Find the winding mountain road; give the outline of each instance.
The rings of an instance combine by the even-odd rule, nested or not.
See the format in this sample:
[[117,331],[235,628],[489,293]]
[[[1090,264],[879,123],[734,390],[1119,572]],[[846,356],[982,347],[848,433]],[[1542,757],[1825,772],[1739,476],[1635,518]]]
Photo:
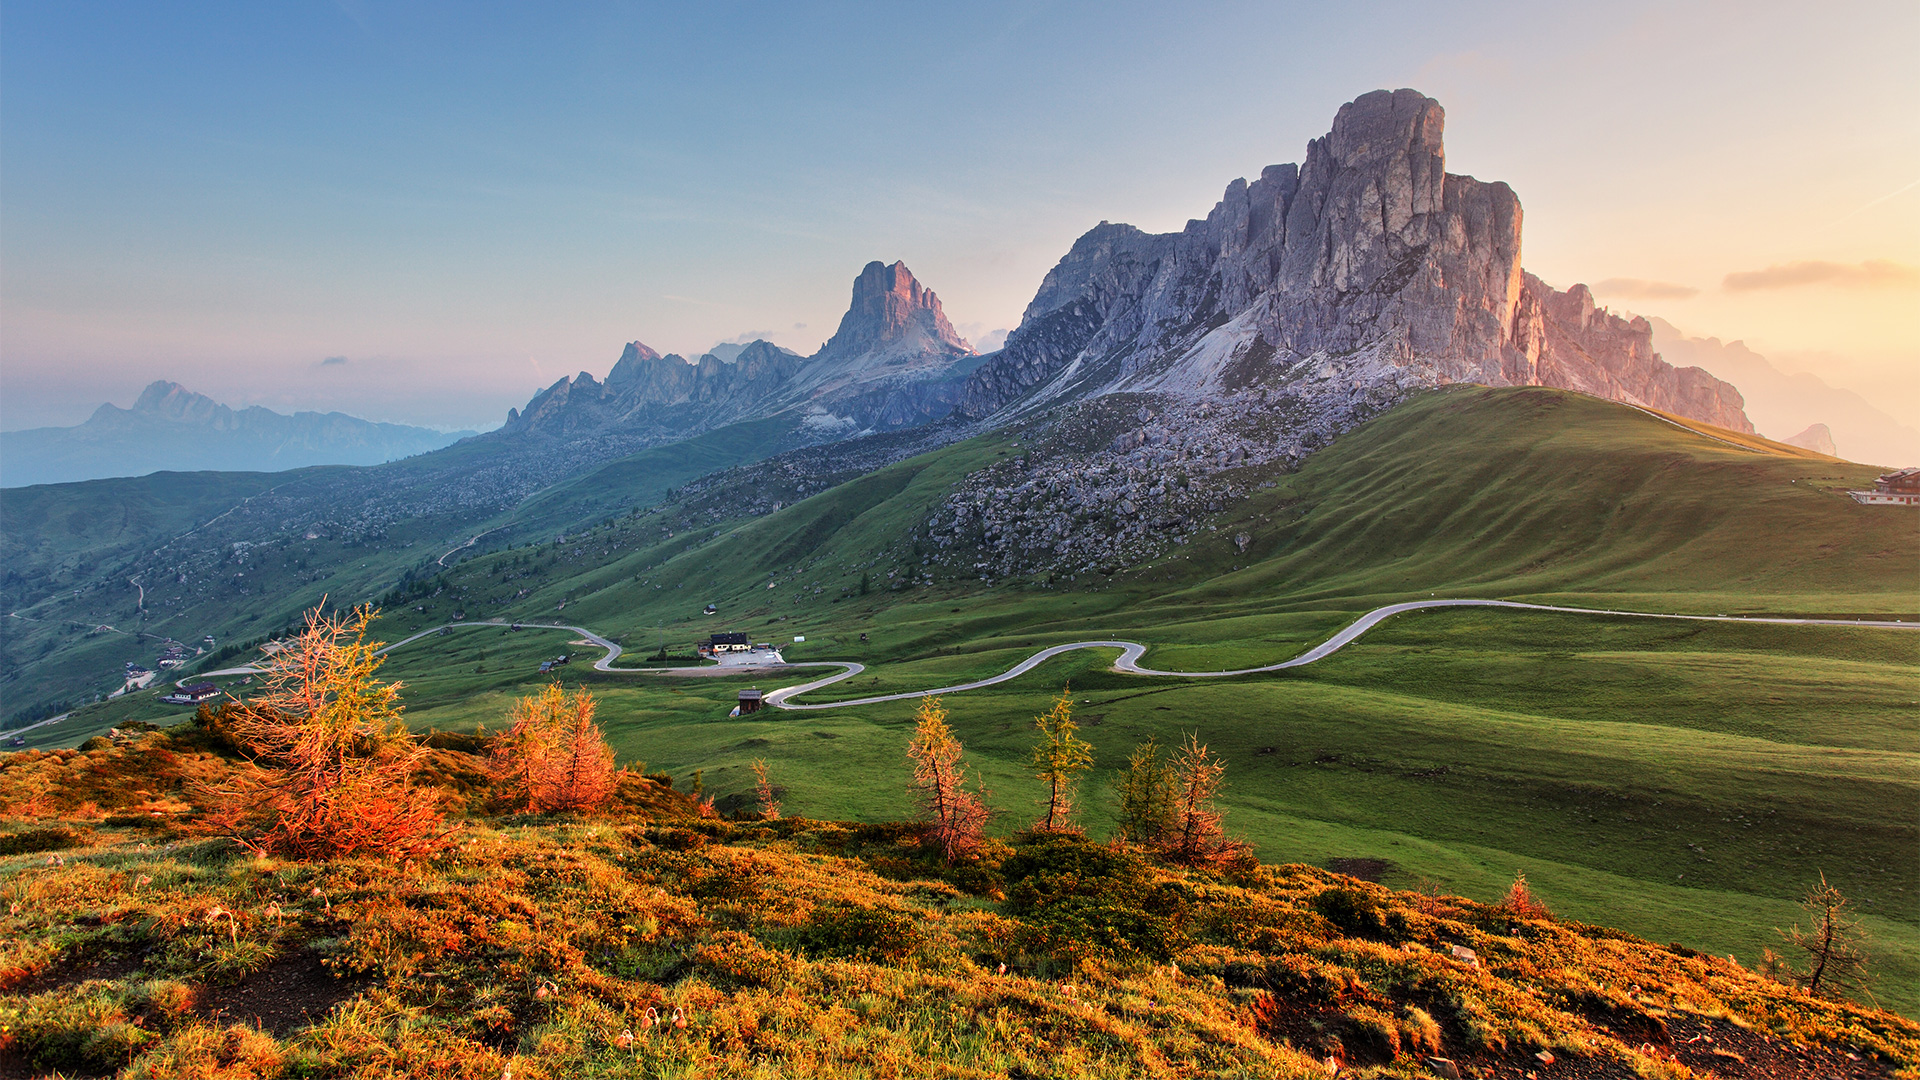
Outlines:
[[[1113,648],[1121,652],[1112,669],[1121,673],[1180,678],[1219,678],[1271,672],[1308,665],[1335,653],[1393,615],[1424,609],[1464,607],[1498,608],[1576,614],[1692,621],[1918,630],[1920,623],[1891,620],[1855,620],[1781,617],[1673,614],[1586,608],[1483,599],[1432,599],[1387,605],[1369,611],[1321,643],[1288,660],[1265,666],[1206,672],[1170,671],[1144,667],[1139,662],[1147,646],[1126,640],[1094,640],[1074,642],[1042,649],[998,675],[962,684],[825,703],[796,703],[792,699],[859,675],[866,670],[865,665],[851,661],[779,662],[763,665],[710,665],[688,668],[617,668],[612,665],[624,651],[618,644],[583,627],[559,624],[517,623],[520,629],[569,630],[607,652],[592,667],[606,673],[681,676],[784,671],[806,667],[839,668],[839,672],[813,681],[778,688],[765,694],[764,703],[786,710],[816,710],[851,707],[971,691],[1007,682],[1064,653],[1089,648]],[[504,621],[443,623],[381,648],[382,655],[451,627],[508,627]],[[193,678],[257,673],[258,669],[250,666],[208,672]]]
[[501,531],[509,526],[503,525],[472,536],[462,544],[457,545],[440,556],[436,563],[443,567],[447,566],[446,560],[458,552],[474,547],[478,540],[493,533]]
[[864,669],[858,664],[846,664],[851,670],[822,680],[772,691],[765,696],[765,701],[784,709],[801,710],[847,707],[979,689],[1013,679],[1053,657],[1084,648],[1113,648],[1122,650],[1112,669],[1123,673],[1184,678],[1227,677],[1270,672],[1307,665],[1331,655],[1389,617],[1409,611],[1450,607],[1490,607],[1567,613],[1671,619],[1795,625],[1817,625],[1920,630],[1920,624],[1888,620],[1842,620],[1664,614],[1532,604],[1500,600],[1448,599],[1407,602],[1373,609],[1320,644],[1291,659],[1265,666],[1208,672],[1167,671],[1140,666],[1139,661],[1147,648],[1139,643],[1117,640],[1075,642],[1043,649],[1003,673],[986,679],[942,688],[820,704],[792,704],[791,698],[851,677]]

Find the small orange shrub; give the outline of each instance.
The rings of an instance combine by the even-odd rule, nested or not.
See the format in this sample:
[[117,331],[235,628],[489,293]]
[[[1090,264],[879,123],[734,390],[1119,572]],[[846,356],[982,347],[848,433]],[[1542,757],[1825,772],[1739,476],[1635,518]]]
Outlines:
[[781,818],[781,806],[775,789],[771,782],[766,762],[762,759],[756,759],[751,765],[756,778],[756,794],[762,819],[770,821]]
[[1546,904],[1533,895],[1524,873],[1517,873],[1514,881],[1500,903],[1500,908],[1513,917],[1518,918],[1538,920],[1551,919],[1551,914]]
[[1217,809],[1215,803],[1226,765],[1210,753],[1206,745],[1199,742],[1196,733],[1190,733],[1174,763],[1175,785],[1170,825],[1162,837],[1161,846],[1163,853],[1173,860],[1192,866],[1226,865],[1251,859],[1251,849],[1246,843],[1228,838],[1223,830],[1224,814]]
[[516,701],[510,713],[511,727],[495,741],[490,763],[491,773],[509,799],[529,812],[588,811],[600,808],[612,797],[621,779],[614,765],[614,754],[593,719],[597,703],[591,694],[583,690],[570,694],[556,683],[547,685],[539,694]]

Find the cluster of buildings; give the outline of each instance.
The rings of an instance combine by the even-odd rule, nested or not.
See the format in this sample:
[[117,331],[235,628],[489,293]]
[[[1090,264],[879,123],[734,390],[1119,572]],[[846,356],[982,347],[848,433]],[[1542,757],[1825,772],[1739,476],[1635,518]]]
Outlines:
[[156,658],[155,666],[162,670],[174,668],[179,666],[196,653],[190,653],[187,646],[179,642],[168,640],[166,645]]
[[[698,650],[702,656],[714,657],[731,652],[747,652],[755,649],[748,634],[741,632],[721,632],[711,635],[707,641],[700,644]],[[763,644],[763,649],[772,647]]]

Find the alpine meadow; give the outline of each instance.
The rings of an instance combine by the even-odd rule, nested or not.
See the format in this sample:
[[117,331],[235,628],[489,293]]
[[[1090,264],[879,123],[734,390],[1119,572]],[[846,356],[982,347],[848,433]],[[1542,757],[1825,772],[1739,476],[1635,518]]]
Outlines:
[[[1920,1078],[1920,469],[1848,460],[1849,423],[1896,441],[1894,390],[1796,434],[1753,412],[1732,370],[1672,365],[1655,347],[1655,307],[1732,312],[1742,290],[1854,290],[1854,309],[1914,286],[1904,262],[1799,260],[1704,287],[1617,278],[1558,287],[1523,263],[1521,198],[1509,184],[1448,171],[1442,103],[1411,88],[1358,93],[1294,162],[1231,181],[1207,213],[1163,233],[1099,218],[1149,188],[1083,185],[1010,330],[964,321],[900,259],[834,270],[844,315],[810,339],[780,288],[704,301],[764,272],[672,246],[675,229],[763,247],[769,266],[862,214],[890,222],[903,199],[943,228],[1054,211],[1041,174],[994,194],[943,148],[914,164],[886,156],[885,195],[827,168],[866,145],[825,118],[905,107],[836,88],[847,72],[776,86],[750,64],[689,82],[694,47],[757,39],[771,24],[640,9],[590,19],[452,12],[434,17],[497,65],[451,99],[409,82],[384,170],[455,156],[478,171],[356,189],[327,162],[355,114],[339,101],[291,105],[278,72],[249,100],[223,60],[166,76],[185,118],[216,85],[263,124],[254,152],[306,161],[368,218],[327,239],[288,218],[228,323],[184,314],[133,331],[130,312],[197,296],[202,248],[185,246],[171,293],[124,293],[168,263],[130,260],[85,294],[132,356],[164,330],[214,352],[291,313],[394,343],[315,359],[271,394],[190,365],[76,427],[10,428],[0,521],[0,1076],[166,1078],[875,1077]],[[433,368],[428,389],[375,395],[413,370],[395,312],[457,286],[462,314],[490,328],[513,311],[657,310],[557,269],[616,241],[653,236],[648,271],[686,282],[658,307],[663,346],[719,315],[774,326],[683,354],[610,338],[611,366],[556,379],[479,435],[406,404],[492,391],[481,355]],[[1048,111],[1134,90],[1110,71],[1053,86],[1037,150],[997,60],[952,89],[933,68],[900,78],[934,110],[988,109],[1031,169],[1090,148]],[[50,314],[71,270],[7,279],[7,379],[26,387],[92,340]],[[67,214],[41,162],[10,164],[9,263],[34,263]],[[392,294],[310,311],[274,294],[276,276],[342,258]],[[676,171],[721,166],[750,131],[793,156],[780,187],[729,174],[723,209]],[[414,6],[338,5],[358,49],[428,50]],[[902,244],[931,277],[1027,264],[959,234]],[[564,79],[631,105],[650,142],[545,96]],[[230,241],[274,235],[234,174],[200,196],[231,208]],[[506,206],[529,190],[564,198],[536,216],[441,228],[450,207]],[[107,31],[38,11],[8,34],[74,49]],[[1473,131],[1475,155],[1542,172],[1519,130]],[[11,95],[82,93],[8,48]],[[160,245],[168,187],[110,203]],[[392,277],[377,253],[401,243],[468,253]],[[1124,136],[1164,157],[1128,182],[1150,186],[1178,153],[1143,119]],[[585,75],[542,51],[555,25],[579,32]],[[361,419],[333,409],[320,380],[362,380]],[[610,210],[594,155],[635,155]],[[890,29],[930,48],[943,34],[923,12]],[[1147,33],[1145,14],[1116,8],[1098,35]],[[594,65],[625,47],[635,65],[612,87]],[[772,13],[802,50],[840,47]],[[233,41],[282,42],[248,15]],[[527,276],[496,294],[493,258]],[[1273,28],[1249,16],[1236,56]],[[1556,278],[1573,248],[1540,244]],[[817,134],[804,152],[774,122]]]

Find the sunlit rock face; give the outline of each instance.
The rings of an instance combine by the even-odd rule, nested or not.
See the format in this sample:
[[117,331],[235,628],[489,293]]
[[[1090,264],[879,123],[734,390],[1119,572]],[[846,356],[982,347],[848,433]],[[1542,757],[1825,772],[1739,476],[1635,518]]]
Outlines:
[[873,364],[900,367],[943,369],[955,359],[973,355],[973,348],[956,333],[944,313],[936,293],[922,285],[901,261],[888,266],[877,261],[869,263],[855,280],[850,306],[834,335],[810,361],[816,368],[826,362],[864,359]]
[[1561,387],[1667,410],[1749,432],[1738,390],[1698,369],[1673,369],[1652,352],[1650,325],[1596,310],[1584,285],[1562,293],[1522,271],[1521,207],[1510,187],[1445,172],[1442,107],[1413,90],[1371,92],[1341,108],[1328,135],[1309,144],[1304,164],[1269,166],[1256,181],[1234,180],[1209,216],[1169,235],[1103,222],[1080,238],[1047,277],[1003,350],[974,372],[958,411],[979,419],[1011,407],[1014,414],[1087,394],[1134,390],[1210,395],[1310,376],[1401,386],[1463,382]]
[[602,431],[682,438],[739,420],[795,411],[810,428],[843,434],[910,426],[945,416],[957,401],[975,352],[953,329],[933,291],[923,286],[903,263],[884,264],[869,263],[854,281],[850,305],[835,335],[811,358],[763,341],[756,341],[724,356],[711,352],[691,361],[673,353],[663,356],[639,341],[629,342],[603,383],[587,372],[559,381],[510,414],[503,432],[573,436]]

